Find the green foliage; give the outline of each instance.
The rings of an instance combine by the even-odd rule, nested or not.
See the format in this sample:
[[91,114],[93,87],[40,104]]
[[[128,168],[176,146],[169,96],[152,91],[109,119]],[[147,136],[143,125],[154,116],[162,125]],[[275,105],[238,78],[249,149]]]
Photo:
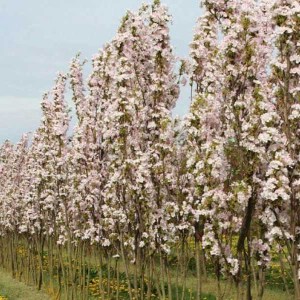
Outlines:
[[243,28],[245,31],[249,29],[251,23],[250,19],[246,16],[244,16],[241,21],[242,23]]
[[287,16],[281,15],[277,15],[275,21],[276,21],[276,25],[281,26],[286,22],[287,18]]

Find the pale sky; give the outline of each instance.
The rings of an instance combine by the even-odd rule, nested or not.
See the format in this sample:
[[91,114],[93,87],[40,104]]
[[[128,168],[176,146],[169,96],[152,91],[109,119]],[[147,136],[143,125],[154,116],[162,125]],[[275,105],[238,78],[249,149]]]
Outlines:
[[[40,103],[43,93],[52,88],[54,79],[58,71],[67,72],[71,60],[78,52],[82,52],[82,58],[87,58],[90,64],[91,58],[104,44],[112,39],[118,27],[120,20],[127,10],[136,10],[144,2],[150,2],[141,0],[5,0],[0,0],[0,129],[0,143],[7,139],[17,143],[23,133],[33,131],[38,127],[40,118]],[[162,3],[167,5],[173,17],[173,24],[171,28],[171,37],[176,56],[187,57],[196,21],[201,13],[198,0],[162,0]],[[187,112],[190,100],[187,92],[183,92],[174,114],[182,115]]]

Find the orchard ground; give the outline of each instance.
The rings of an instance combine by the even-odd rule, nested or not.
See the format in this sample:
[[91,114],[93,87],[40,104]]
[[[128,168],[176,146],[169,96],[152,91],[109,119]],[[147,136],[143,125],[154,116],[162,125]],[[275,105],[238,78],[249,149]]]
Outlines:
[[[45,290],[39,291],[33,286],[29,286],[11,277],[11,275],[6,271],[0,268],[0,300],[41,300],[39,299],[48,300],[57,298],[46,287]],[[291,300],[294,298],[290,295],[288,295],[280,288],[274,286],[266,288],[263,300]],[[216,300],[217,281],[210,277],[207,280],[203,281],[203,300]],[[190,274],[187,279],[186,287],[188,291],[186,299],[195,299],[193,295],[195,295],[197,287],[196,278]],[[229,282],[223,281],[221,283],[221,288],[224,292],[224,299],[228,300],[235,299],[235,289]],[[92,280],[90,286],[91,297],[88,298],[93,300],[100,299],[97,290],[98,284],[97,280]],[[272,272],[274,275],[273,282],[275,283],[278,279],[277,275]],[[175,274],[173,274],[173,281],[175,284]],[[127,300],[127,297],[123,298]]]
[[36,287],[28,286],[24,283],[12,278],[7,272],[1,269],[0,270],[0,300],[35,300],[39,300],[41,299],[46,300],[50,300],[51,298],[46,292],[42,291],[37,291]]

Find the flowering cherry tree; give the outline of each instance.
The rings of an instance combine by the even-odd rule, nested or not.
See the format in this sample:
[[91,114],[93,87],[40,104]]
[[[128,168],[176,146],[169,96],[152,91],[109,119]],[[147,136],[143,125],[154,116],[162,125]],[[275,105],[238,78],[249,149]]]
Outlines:
[[274,206],[271,213],[274,221],[273,232],[284,240],[288,253],[295,289],[295,298],[300,298],[300,221],[299,166],[299,131],[300,69],[300,46],[299,26],[300,6],[297,1],[275,1],[272,13],[272,19],[274,23],[274,41],[276,48],[276,53],[271,63],[272,72],[271,77],[273,96],[276,102],[276,110],[280,118],[280,126],[278,126],[285,138],[281,146],[282,150],[275,154],[275,158],[270,165],[269,177],[266,198],[272,199]]
[[[145,4],[136,12],[127,12],[114,38],[93,57],[91,74],[85,82],[83,69],[85,64],[78,55],[73,59],[66,75],[59,73],[53,89],[42,98],[42,123],[32,135],[24,135],[16,146],[7,140],[0,148],[0,266],[10,270],[14,276],[41,289],[43,284],[57,291],[57,298],[90,299],[90,285],[96,282],[101,299],[121,299],[121,286],[126,285],[126,296],[132,299],[150,299],[154,296],[160,299],[184,299],[188,294],[187,278],[195,261],[196,299],[201,299],[206,268],[213,268],[217,281],[218,300],[223,298],[221,279],[236,283],[236,299],[263,299],[268,268],[275,260],[279,259],[285,288],[289,290],[285,273],[289,274],[293,282],[295,299],[300,299],[300,165],[299,161],[300,75],[300,4],[294,0],[208,0],[202,1],[205,12],[197,22],[189,56],[178,69],[169,34],[170,16],[167,8],[158,0]],[[182,122],[172,118],[171,113],[179,97],[180,83],[186,84],[187,77],[191,87],[191,103],[189,112]],[[69,94],[74,104],[76,126],[70,129],[70,110],[67,103]],[[120,276],[124,269],[125,280]]]

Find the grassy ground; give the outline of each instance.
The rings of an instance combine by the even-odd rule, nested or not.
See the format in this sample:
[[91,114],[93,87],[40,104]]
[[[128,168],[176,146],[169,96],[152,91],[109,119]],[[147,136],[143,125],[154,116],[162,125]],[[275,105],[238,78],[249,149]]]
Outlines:
[[[0,270],[0,300],[4,299],[13,300],[51,300],[50,296],[43,292],[38,292],[34,287],[30,287],[18,281],[11,278],[10,275],[5,272]],[[265,293],[264,300],[272,300],[293,299],[292,297],[288,297],[285,293],[279,290],[273,289],[266,289]],[[212,295],[216,295],[217,284],[215,280],[209,279],[203,283],[203,291],[205,291],[205,294]],[[234,287],[229,284],[222,283],[221,286],[224,293],[224,299],[229,300],[235,300]],[[196,289],[196,283],[193,277],[188,278],[187,284],[187,288],[194,290]],[[215,297],[209,297],[203,299],[215,299]]]
[[[11,278],[11,276],[6,272],[0,269],[0,300],[40,300],[49,300],[52,298],[44,292],[38,292],[35,287],[31,287]],[[202,299],[211,300],[215,300],[217,293],[217,283],[215,279],[209,277],[207,281],[203,283],[202,289],[204,293]],[[267,287],[264,296],[264,300],[290,300],[294,299],[291,295],[287,295],[285,292],[278,288],[273,288]],[[223,296],[223,300],[236,300],[235,291],[235,286],[226,281],[221,281],[221,289]],[[196,278],[191,274],[187,277],[187,282],[186,286],[188,291],[189,291],[186,299],[195,299],[196,283]],[[175,288],[175,276],[174,277],[172,273],[173,284]],[[90,299],[99,299],[99,296],[94,298],[92,295]],[[256,299],[254,290],[253,293],[254,299]],[[125,296],[124,299],[128,299]]]
[[[278,287],[270,284],[266,286],[263,299],[266,300],[294,300],[293,295],[286,293],[282,288],[282,286]],[[202,282],[202,288],[203,294],[201,300],[216,300],[217,298],[218,282],[210,275],[207,280]],[[222,299],[225,300],[236,300],[236,289],[233,283],[231,283],[227,280],[223,280],[220,284]],[[190,272],[187,278],[186,287],[186,295],[185,300],[192,300],[196,299],[196,294],[197,284],[195,275]],[[176,274],[171,272],[172,283],[173,297],[175,297],[176,284]],[[120,277],[125,278],[124,269],[124,265],[120,265],[121,273]],[[258,298],[257,297],[255,289],[253,287],[252,291],[252,295],[254,300]],[[91,290],[93,290],[93,285],[97,290],[98,283],[91,284]],[[126,279],[122,285],[127,286]],[[126,297],[120,299],[129,299],[128,294]],[[91,295],[91,299],[98,299],[98,297],[93,298]],[[178,292],[181,294],[181,287]],[[94,274],[97,274],[96,269]],[[114,290],[113,286],[111,290]]]
[[[287,295],[284,291],[277,289],[273,288],[275,289],[266,288],[264,295],[264,300],[294,300],[293,296],[289,295]],[[222,282],[221,285],[222,293],[224,293],[224,298],[222,299],[229,300],[236,300],[235,290],[234,286],[227,282]],[[203,290],[206,294],[217,295],[217,283],[215,279],[210,278],[205,282],[203,282],[203,286],[202,288]],[[188,279],[187,286],[188,288],[196,290],[196,283],[195,278],[191,277],[189,278]],[[253,298],[256,299],[255,293],[253,290]]]
[[19,280],[12,279],[10,275],[6,272],[0,269],[0,300],[2,299],[15,300],[50,300],[50,298],[46,293],[42,292],[38,292],[35,287],[31,287],[26,285],[25,284],[18,281]]

